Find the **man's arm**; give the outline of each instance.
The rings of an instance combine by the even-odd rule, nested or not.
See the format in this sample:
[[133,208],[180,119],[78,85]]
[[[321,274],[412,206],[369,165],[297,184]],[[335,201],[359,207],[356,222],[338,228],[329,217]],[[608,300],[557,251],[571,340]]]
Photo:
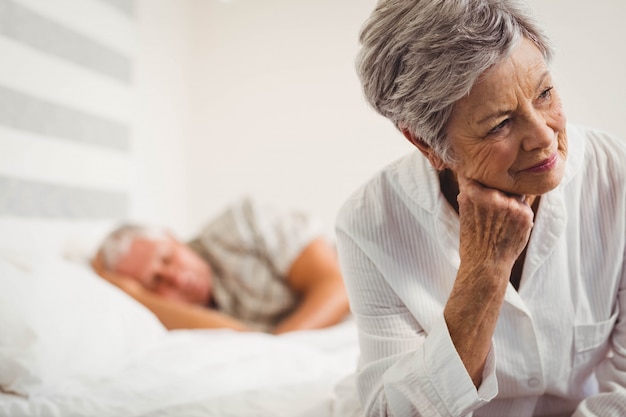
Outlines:
[[181,302],[168,300],[148,291],[143,288],[138,289],[129,294],[154,313],[168,330],[181,329],[218,328],[224,328],[242,331],[251,331],[248,327],[239,321],[214,309],[192,304],[186,304]]
[[300,294],[301,298],[299,306],[292,314],[287,317],[274,329],[273,333],[277,334],[296,330],[313,329],[325,327],[338,323],[349,311],[349,304],[340,269],[336,252],[333,246],[321,237],[309,243],[295,261],[289,271],[287,277],[287,282],[290,287]]

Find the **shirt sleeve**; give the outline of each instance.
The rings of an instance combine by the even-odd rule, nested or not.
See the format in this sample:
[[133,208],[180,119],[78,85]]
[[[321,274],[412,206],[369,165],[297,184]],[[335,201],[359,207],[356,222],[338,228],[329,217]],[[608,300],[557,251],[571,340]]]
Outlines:
[[386,281],[375,265],[338,223],[337,232],[337,242],[342,269],[349,295],[352,310],[358,326],[361,353],[357,378],[357,387],[361,404],[366,416],[471,416],[473,411],[487,403],[496,396],[498,390],[495,374],[495,356],[492,348],[489,352],[481,386],[476,389],[453,345],[442,311],[432,328],[426,332]]
[[285,210],[269,205],[265,205],[251,198],[245,198],[233,207],[233,215],[242,235],[249,235],[247,240],[253,242],[271,264],[278,275],[285,277],[288,273],[293,263],[308,244],[313,240],[324,235],[322,224],[318,219],[305,212],[294,210]]

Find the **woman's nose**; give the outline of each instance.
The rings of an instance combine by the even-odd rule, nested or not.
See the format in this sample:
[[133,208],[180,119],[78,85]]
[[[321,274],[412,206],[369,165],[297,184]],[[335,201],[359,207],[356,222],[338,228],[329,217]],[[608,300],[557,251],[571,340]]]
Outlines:
[[530,151],[550,147],[556,139],[556,133],[549,125],[546,119],[541,112],[534,112],[528,120],[526,124],[526,130],[522,145],[523,149],[526,151]]

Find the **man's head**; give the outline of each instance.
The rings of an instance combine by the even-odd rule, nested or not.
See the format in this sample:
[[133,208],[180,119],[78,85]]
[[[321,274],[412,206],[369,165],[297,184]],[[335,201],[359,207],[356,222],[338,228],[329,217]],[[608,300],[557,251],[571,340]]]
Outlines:
[[180,242],[164,230],[136,225],[125,225],[116,229],[105,238],[99,250],[105,268],[115,273],[137,280],[147,289],[165,298],[193,304],[206,305],[210,299],[211,289],[211,268],[199,255],[186,245]]

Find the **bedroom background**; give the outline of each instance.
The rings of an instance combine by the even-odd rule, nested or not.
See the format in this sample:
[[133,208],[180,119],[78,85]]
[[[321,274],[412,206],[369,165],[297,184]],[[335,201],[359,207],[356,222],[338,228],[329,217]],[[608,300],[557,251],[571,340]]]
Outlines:
[[[335,212],[351,192],[384,165],[412,149],[397,131],[364,103],[354,70],[358,29],[374,6],[376,0],[54,0],[0,0],[0,224],[1,246],[59,251],[70,256],[86,256],[113,223],[124,218],[169,225],[177,235],[186,238],[232,200],[247,194],[278,205],[308,210],[319,215],[332,233]],[[626,54],[621,42],[626,36],[626,3],[619,0],[588,2],[529,0],[558,50],[553,68],[569,120],[607,130],[626,138],[626,126],[621,122],[626,111]]]

